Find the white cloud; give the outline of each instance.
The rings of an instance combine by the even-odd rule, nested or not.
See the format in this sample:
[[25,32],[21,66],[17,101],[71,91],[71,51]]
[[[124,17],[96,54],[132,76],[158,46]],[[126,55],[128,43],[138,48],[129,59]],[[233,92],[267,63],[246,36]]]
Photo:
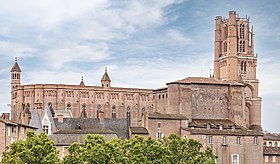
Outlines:
[[106,43],[99,43],[97,44],[88,46],[84,45],[76,45],[63,48],[52,49],[46,52],[43,56],[44,61],[46,61],[52,66],[56,68],[60,68],[63,64],[73,62],[95,62],[107,59],[110,57],[109,49]]
[[2,56],[6,56],[23,57],[29,57],[34,55],[34,52],[36,52],[36,49],[34,48],[29,47],[28,45],[24,45],[19,43],[16,43],[8,41],[1,41],[0,39],[0,55]]
[[186,45],[192,43],[192,39],[185,37],[183,33],[182,34],[179,30],[173,29],[171,29],[167,31],[167,35],[174,41],[177,43],[184,45]]

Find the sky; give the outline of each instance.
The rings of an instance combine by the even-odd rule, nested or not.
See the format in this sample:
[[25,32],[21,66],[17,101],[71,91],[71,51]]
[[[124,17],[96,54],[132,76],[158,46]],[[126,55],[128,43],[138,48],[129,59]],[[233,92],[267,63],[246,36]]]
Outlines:
[[213,67],[213,51],[215,16],[227,17],[229,11],[235,10],[242,17],[250,16],[250,22],[254,26],[255,42],[255,51],[258,55],[257,77],[260,81],[259,93],[262,98],[262,123],[264,131],[275,132],[280,132],[280,103],[278,99],[280,86],[280,62],[280,23],[279,19],[280,11],[280,0],[272,0],[268,1],[262,0],[210,0],[86,0],[24,0],[0,0],[0,113],[10,111],[10,70],[17,56],[22,71],[21,78],[22,84],[50,83],[59,84],[79,84],[82,75],[86,85],[100,85],[100,80],[106,66],[112,82],[112,86],[117,87],[156,88],[164,87],[166,83],[192,76],[198,76],[209,77],[210,71]]

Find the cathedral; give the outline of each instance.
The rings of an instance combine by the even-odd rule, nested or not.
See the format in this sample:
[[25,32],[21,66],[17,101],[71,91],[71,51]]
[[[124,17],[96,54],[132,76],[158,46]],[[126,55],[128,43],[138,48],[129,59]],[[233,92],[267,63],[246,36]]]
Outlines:
[[[16,122],[32,126],[37,126],[39,132],[45,131],[55,142],[60,151],[62,157],[71,142],[83,140],[77,137],[77,134],[101,134],[109,138],[128,138],[138,135],[160,139],[173,133],[185,138],[193,138],[202,142],[205,148],[210,146],[217,157],[217,163],[221,164],[230,163],[234,164],[247,163],[263,163],[263,141],[264,135],[261,124],[261,99],[258,95],[258,86],[259,82],[256,76],[257,56],[254,52],[254,34],[248,18],[239,18],[235,11],[230,11],[227,19],[217,16],[215,20],[214,56],[214,75],[210,77],[190,77],[175,81],[169,82],[161,88],[155,89],[124,88],[111,86],[111,80],[106,68],[98,86],[89,86],[81,79],[81,83],[76,85],[56,84],[21,84],[21,70],[17,60],[11,70],[11,119]],[[61,139],[67,135],[68,141]]]

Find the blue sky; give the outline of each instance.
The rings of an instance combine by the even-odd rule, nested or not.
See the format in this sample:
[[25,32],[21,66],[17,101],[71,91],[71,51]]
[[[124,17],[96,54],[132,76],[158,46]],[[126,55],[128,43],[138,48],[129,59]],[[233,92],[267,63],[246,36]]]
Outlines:
[[262,104],[262,123],[265,130],[275,132],[280,132],[280,123],[279,119],[280,111],[279,91],[280,87],[280,66],[278,62],[280,58],[280,26],[279,21],[280,9],[280,0],[274,0],[267,1],[261,0],[233,0],[133,0],[129,1],[123,0],[85,0],[81,1],[69,0],[12,0],[8,1],[0,0],[0,112],[9,112],[10,90],[10,69],[14,63],[14,59],[17,55],[22,71],[22,84],[37,83],[55,83],[78,84],[82,75],[86,85],[100,85],[100,79],[104,71],[104,67],[108,67],[113,86],[149,88],[155,88],[162,87],[168,82],[191,76],[209,76],[209,71],[213,66],[213,47],[215,16],[227,17],[228,11],[235,10],[242,17],[249,16],[254,29],[255,37],[255,51],[258,55],[258,71],[257,76],[260,81],[260,95],[263,99]]

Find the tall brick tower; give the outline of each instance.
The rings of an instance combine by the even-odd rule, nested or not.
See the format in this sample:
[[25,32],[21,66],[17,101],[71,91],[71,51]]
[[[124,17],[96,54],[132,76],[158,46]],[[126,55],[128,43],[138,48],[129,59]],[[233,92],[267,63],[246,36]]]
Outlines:
[[11,112],[12,120],[15,121],[19,121],[16,119],[19,115],[18,110],[17,112],[13,99],[18,95],[14,92],[21,83],[20,77],[21,75],[21,70],[18,63],[17,64],[17,59],[16,57],[15,62],[10,72],[11,74],[11,101],[12,99],[11,104]]
[[242,83],[246,86],[245,91],[245,98],[246,106],[243,114],[246,122],[247,127],[253,129],[262,131],[261,124],[261,99],[258,95],[258,84],[259,82],[256,76],[257,56],[254,52],[254,40],[253,27],[250,26],[249,18],[239,18],[235,11],[230,11],[228,19],[222,19],[222,16],[217,16],[216,19],[215,40],[214,47],[214,78],[223,80],[232,81],[236,81]]

